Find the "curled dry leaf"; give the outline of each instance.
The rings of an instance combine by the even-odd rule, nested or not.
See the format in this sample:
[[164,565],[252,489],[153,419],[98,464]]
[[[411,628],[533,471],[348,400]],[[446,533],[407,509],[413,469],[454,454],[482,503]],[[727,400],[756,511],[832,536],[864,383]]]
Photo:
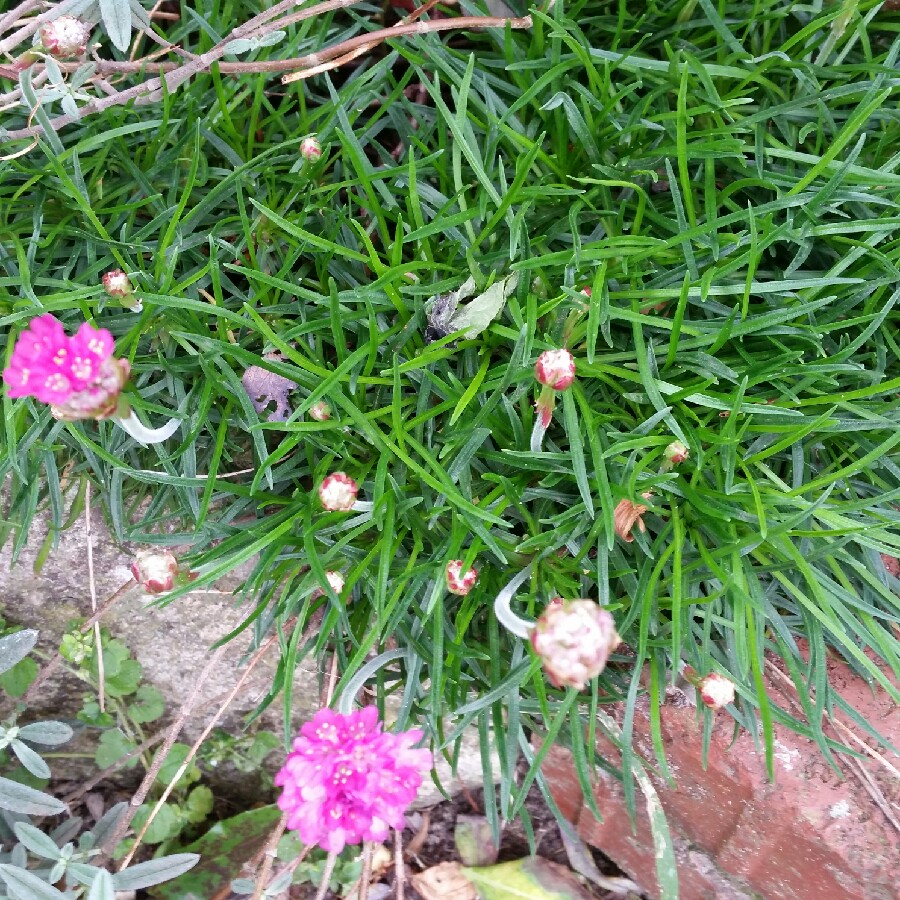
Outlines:
[[419,873],[410,876],[410,881],[413,887],[421,896],[425,900],[478,900],[478,894],[472,883],[463,873],[462,866],[456,862],[445,862]]
[[267,422],[287,421],[292,411],[289,399],[289,394],[296,386],[296,382],[258,366],[251,366],[244,373],[242,377],[242,384],[256,412],[261,413],[274,403],[274,408],[267,417]]

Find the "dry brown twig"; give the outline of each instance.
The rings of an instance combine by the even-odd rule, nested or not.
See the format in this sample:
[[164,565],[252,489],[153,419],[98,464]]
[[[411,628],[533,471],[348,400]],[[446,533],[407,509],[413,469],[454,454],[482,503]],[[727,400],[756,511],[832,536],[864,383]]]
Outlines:
[[[517,18],[466,16],[450,19],[408,21],[349,39],[329,48],[298,58],[249,62],[222,62],[229,44],[235,40],[260,38],[309,18],[354,5],[360,0],[323,0],[298,11],[292,11],[307,0],[283,0],[238,27],[207,52],[195,57],[154,35],[146,34],[148,38],[162,44],[162,52],[171,52],[190,57],[185,61],[151,62],[160,50],[143,58],[126,61],[95,60],[95,79],[109,75],[154,72],[153,76],[127,88],[93,99],[80,108],[78,117],[65,114],[49,120],[55,132],[74,122],[112,107],[132,103],[136,106],[148,105],[159,101],[196,75],[208,72],[215,63],[222,74],[261,74],[287,72],[281,82],[290,83],[345,64],[387,40],[408,35],[431,33],[452,30],[506,27],[521,29],[532,27],[531,17]],[[30,19],[0,43],[0,54],[7,54],[32,35],[53,14],[51,10]],[[0,32],[4,22],[9,27],[20,22],[24,14],[37,8],[41,4],[27,0],[0,20]],[[44,132],[42,126],[30,124],[26,127],[5,132],[6,141],[37,138]],[[74,71],[81,63],[60,64],[64,72]],[[40,63],[33,65],[36,76],[41,70]],[[10,75],[10,70],[0,67],[0,74]]]

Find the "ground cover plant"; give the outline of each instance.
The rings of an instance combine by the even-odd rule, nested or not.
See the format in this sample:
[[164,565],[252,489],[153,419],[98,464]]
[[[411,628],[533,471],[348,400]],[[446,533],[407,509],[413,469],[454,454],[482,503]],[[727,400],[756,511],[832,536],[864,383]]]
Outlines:
[[[531,783],[542,782],[531,736],[572,745],[581,782],[589,787],[597,728],[623,744],[622,775],[630,804],[648,782],[629,742],[634,705],[647,693],[663,773],[659,712],[667,685],[715,672],[700,694],[757,736],[772,768],[774,722],[807,734],[834,761],[822,720],[838,708],[875,739],[878,731],[829,688],[826,664],[832,654],[898,700],[898,620],[900,429],[897,56],[899,19],[876,2],[651,2],[643,6],[586,0],[506,13],[531,16],[530,26],[406,34],[370,47],[362,37],[411,11],[358,2],[285,25],[277,42],[233,47],[233,54],[139,104],[94,107],[80,94],[59,110],[47,61],[8,63],[0,138],[0,321],[9,363],[16,338],[37,316],[53,314],[72,336],[84,321],[109,332],[131,378],[121,395],[140,422],[174,422],[172,434],[152,445],[110,419],[56,420],[44,401],[4,394],[4,539],[21,552],[38,509],[50,514],[47,554],[90,484],[116,537],[150,547],[191,545],[165,604],[253,559],[242,635],[280,642],[281,666],[264,705],[281,704],[289,734],[294,668],[308,656],[337,667],[333,695],[348,711],[364,684],[395,730],[422,729],[427,747],[453,760],[466,727],[479,730],[487,780],[500,780],[499,802],[485,801],[493,827],[520,814]],[[615,625],[576,608],[606,641],[580,677],[565,658],[543,663],[522,636],[555,598],[589,598]],[[157,4],[157,37],[201,55],[264,9],[261,3]],[[270,71],[235,70],[232,63],[298,59],[348,40],[359,53],[340,67],[284,84]],[[783,660],[805,706],[803,722],[765,695],[766,654]],[[99,57],[124,62],[143,25],[135,12],[135,36],[117,36],[98,13]],[[498,11],[465,3],[428,8],[424,22]],[[131,288],[104,290],[103,274],[122,269]],[[126,89],[145,76],[127,69],[104,74]],[[602,708],[622,699],[625,717],[616,723]],[[58,73],[77,93],[79,86],[73,64]],[[493,601],[517,575],[517,592]],[[660,883],[676,891],[664,863]]]

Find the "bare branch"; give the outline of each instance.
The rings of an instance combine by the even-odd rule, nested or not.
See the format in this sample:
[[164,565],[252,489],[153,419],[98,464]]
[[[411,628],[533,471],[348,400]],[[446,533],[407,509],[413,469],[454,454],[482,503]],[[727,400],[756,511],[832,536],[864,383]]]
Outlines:
[[[465,16],[459,18],[401,23],[392,27],[357,36],[320,51],[298,58],[252,62],[220,62],[232,40],[260,38],[282,27],[331,11],[352,6],[360,0],[325,0],[295,12],[289,12],[305,0],[284,0],[234,29],[225,39],[205,53],[186,62],[150,62],[149,58],[127,61],[95,60],[98,79],[109,75],[148,71],[158,74],[132,87],[92,100],[79,109],[79,116],[61,115],[49,121],[54,131],[111,107],[131,103],[140,106],[158,102],[164,93],[171,93],[195,75],[206,72],[216,63],[223,74],[252,74],[289,72],[281,81],[288,83],[346,63],[385,40],[406,35],[461,29],[505,27],[521,29],[531,27],[531,17],[513,18]],[[6,141],[39,137],[44,132],[40,126],[30,126],[5,133]],[[65,71],[75,71],[79,63],[65,63],[60,66]],[[186,52],[169,47],[174,52]]]

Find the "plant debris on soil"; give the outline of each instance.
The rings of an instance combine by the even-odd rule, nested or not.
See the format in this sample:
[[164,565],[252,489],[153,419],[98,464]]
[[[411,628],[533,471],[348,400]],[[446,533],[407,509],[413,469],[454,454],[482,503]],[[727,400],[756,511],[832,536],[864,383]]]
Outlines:
[[[407,814],[407,825],[402,836],[407,870],[404,891],[405,900],[425,900],[410,883],[409,876],[445,862],[456,862],[460,860],[454,837],[457,819],[461,815],[483,814],[483,789],[460,794],[431,808]],[[536,855],[567,868],[570,864],[557,821],[538,788],[533,785],[524,804],[533,830]],[[522,816],[506,824],[502,834],[497,862],[513,861],[532,855]],[[612,861],[594,848],[589,848],[601,875],[611,878],[627,877]],[[626,894],[603,890],[584,880],[586,894],[599,900],[630,900],[643,896],[635,893]],[[316,890],[308,885],[292,887],[291,900],[313,900]],[[396,875],[392,866],[381,880],[390,890],[388,897],[396,897]],[[342,900],[337,893],[329,892],[326,900]]]

